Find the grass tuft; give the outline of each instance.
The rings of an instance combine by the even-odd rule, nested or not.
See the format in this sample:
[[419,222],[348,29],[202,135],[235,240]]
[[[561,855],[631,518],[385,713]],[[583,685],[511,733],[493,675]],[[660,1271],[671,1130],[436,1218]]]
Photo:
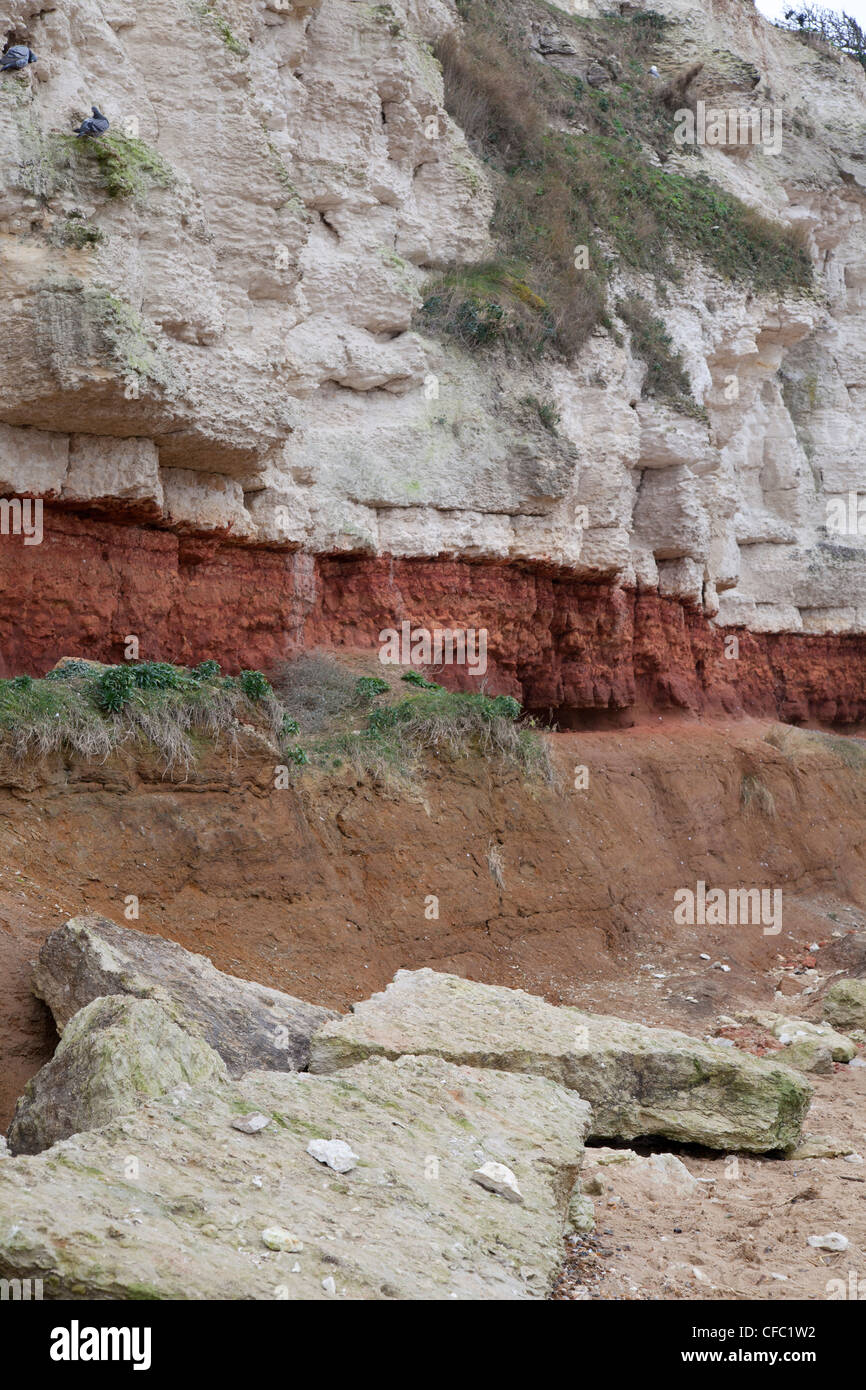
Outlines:
[[73,662],[39,680],[24,675],[0,682],[0,752],[16,762],[55,754],[76,755],[89,761],[102,761],[123,748],[146,745],[157,751],[167,773],[187,772],[196,760],[195,740],[203,738],[235,749],[242,724],[253,725],[282,745],[286,712],[262,674],[246,672],[238,679],[219,677],[218,663],[207,663],[193,671],[163,663],[143,663],[97,668],[83,662]]
[[775,800],[772,793],[760,779],[753,775],[744,775],[741,782],[740,796],[741,804],[746,811],[753,811],[766,817],[772,819],[776,816]]

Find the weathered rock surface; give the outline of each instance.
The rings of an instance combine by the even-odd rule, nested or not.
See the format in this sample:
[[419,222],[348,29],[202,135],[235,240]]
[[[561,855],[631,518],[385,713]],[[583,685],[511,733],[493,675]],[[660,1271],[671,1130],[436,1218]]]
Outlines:
[[206,957],[190,953],[171,941],[127,929],[103,917],[72,918],[45,940],[34,972],[34,992],[49,1005],[61,1034],[74,1013],[101,995],[127,994],[162,1002],[177,1021],[220,1054],[233,1076],[257,1068],[293,1070],[307,1066],[310,1033],[326,1019],[335,1017],[333,1012],[260,985],[218,971]]
[[783,1050],[778,1055],[778,1060],[805,1072],[831,1072],[835,1062],[848,1063],[857,1055],[857,1047],[850,1038],[832,1028],[828,1022],[818,1023],[769,1011],[758,1010],[738,1015],[768,1029],[783,1045]]
[[162,1005],[152,1000],[119,995],[97,998],[73,1015],[66,1026],[54,1057],[32,1078],[18,1104],[7,1136],[11,1153],[33,1155],[74,1134],[96,1128],[179,1085],[218,1085],[229,1078],[224,1063],[213,1049],[173,1021]]
[[[521,1299],[545,1297],[561,1264],[563,1225],[581,1159],[590,1110],[577,1096],[545,1079],[463,1068],[430,1057],[367,1061],[338,1076],[256,1072],[222,1089],[182,1089],[96,1131],[69,1139],[36,1158],[7,1158],[0,1167],[0,1277],[43,1277],[46,1297],[218,1299],[315,1299],[328,1296],[322,1281],[333,1277],[336,1296],[357,1299],[399,1298]],[[335,1133],[350,1135],[359,1165],[345,1176],[328,1173],[305,1152],[310,1136],[326,1138]],[[515,1173],[524,1202],[505,1201],[471,1181],[482,1162],[504,1163]],[[255,1136],[242,1135],[232,1127],[233,1115],[254,1110],[272,1115],[275,1123]],[[134,1182],[125,1178],[122,1157],[136,1156],[140,1174]]]
[[846,1032],[855,1029],[866,1029],[866,980],[854,979],[842,979],[832,984],[825,995],[823,1009],[824,1018],[835,1028]]
[[316,1073],[334,1072],[368,1057],[432,1053],[455,1063],[547,1076],[579,1094],[593,1106],[592,1135],[628,1139],[651,1134],[717,1148],[762,1151],[782,1149],[796,1143],[811,1094],[809,1084],[789,1069],[669,1030],[657,1029],[549,1004],[522,991],[488,986],[425,969],[416,972],[400,971],[384,992],[353,1006],[353,1013],[324,1025],[312,1038],[310,1067]]
[[[700,60],[712,102],[742,107],[744,70],[763,80],[750,102],[781,92],[791,122],[771,159],[751,149],[669,149],[670,170],[705,174],[764,214],[802,230],[816,269],[817,293],[755,292],[691,261],[664,303],[651,274],[623,270],[609,286],[612,327],[621,292],[643,292],[664,320],[705,417],[684,417],[642,391],[647,370],[623,324],[593,335],[573,360],[515,365],[423,337],[412,320],[432,274],[489,257],[493,180],[449,114],[433,44],[461,23],[454,0],[394,0],[390,5],[233,1],[227,13],[177,0],[106,9],[93,0],[45,9],[22,0],[4,8],[4,30],[33,43],[41,59],[32,72],[4,78],[0,111],[0,235],[4,253],[0,297],[8,330],[0,351],[0,492],[61,501],[63,552],[15,551],[27,568],[28,606],[14,562],[0,576],[11,595],[0,633],[4,660],[17,669],[50,664],[56,621],[83,628],[63,603],[64,565],[89,576],[116,618],[87,632],[88,654],[114,658],[123,633],[147,630],[160,655],[183,661],[206,583],[178,556],[203,556],[241,621],[225,620],[242,665],[286,653],[282,605],[247,623],[244,547],[303,603],[316,557],[336,555],[409,562],[446,556],[515,575],[508,608],[557,647],[554,702],[617,708],[618,671],[589,671],[515,569],[606,585],[604,637],[636,591],[652,600],[637,622],[647,644],[663,647],[652,605],[674,606],[676,630],[701,622],[787,637],[775,681],[743,661],[745,706],[780,685],[779,701],[853,709],[862,645],[823,639],[866,630],[864,530],[856,515],[831,528],[829,507],[862,493],[864,402],[856,378],[865,311],[861,145],[866,124],[866,80],[856,62],[826,60],[733,0],[703,11],[690,0],[665,0],[666,30],[655,57],[666,79],[689,56]],[[113,76],[105,102],[117,140],[136,134],[157,159],[157,175],[120,197],[92,152],[70,147],[66,134],[107,67]],[[593,24],[605,7],[587,1],[576,27],[568,13],[532,39],[538,61],[617,87],[617,64],[592,60]],[[114,596],[109,551],[116,542],[134,563],[142,518],[167,528],[145,536],[159,589],[182,590],[183,621],[143,583]],[[557,435],[527,422],[519,404],[529,391],[558,411]],[[669,697],[677,704],[703,658],[677,661]],[[459,613],[433,605],[422,584],[417,616],[458,625]],[[520,665],[505,624],[497,664]],[[846,694],[825,668],[835,657],[846,669]],[[165,33],[185,60],[167,62]],[[778,644],[765,642],[759,653],[770,666]],[[372,602],[375,570],[361,575]]]

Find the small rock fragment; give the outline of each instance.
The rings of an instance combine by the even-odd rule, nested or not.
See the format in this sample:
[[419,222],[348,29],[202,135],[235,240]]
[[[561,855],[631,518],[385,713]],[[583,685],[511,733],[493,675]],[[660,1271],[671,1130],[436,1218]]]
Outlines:
[[496,1162],[486,1162],[472,1174],[472,1179],[487,1190],[502,1196],[507,1200],[514,1203],[523,1203],[524,1199],[518,1188],[516,1177],[508,1167]]
[[295,1235],[284,1228],[275,1226],[265,1229],[261,1234],[261,1239],[268,1249],[278,1251],[299,1252],[303,1250],[303,1242]]
[[573,1232],[583,1234],[591,1232],[595,1226],[595,1214],[594,1205],[590,1197],[584,1194],[573,1194],[568,1207],[568,1224]]
[[812,1235],[807,1238],[807,1242],[811,1247],[819,1249],[840,1252],[847,1250],[849,1243],[848,1238],[837,1232],[831,1232],[821,1235]]
[[259,1132],[265,1128],[270,1122],[270,1118],[258,1112],[254,1112],[247,1115],[241,1116],[233,1121],[233,1128],[243,1133],[250,1134],[254,1134]]
[[309,1142],[306,1152],[321,1163],[329,1167],[334,1171],[340,1173],[347,1173],[357,1166],[357,1156],[352,1150],[349,1144],[341,1140],[330,1140],[316,1139]]
[[798,1146],[787,1152],[786,1157],[791,1160],[801,1160],[815,1158],[826,1158],[843,1157],[853,1152],[853,1146],[844,1141],[829,1135],[805,1132]]
[[320,1281],[325,1292],[332,1296],[336,1294],[336,1286],[333,1276],[327,1276]]

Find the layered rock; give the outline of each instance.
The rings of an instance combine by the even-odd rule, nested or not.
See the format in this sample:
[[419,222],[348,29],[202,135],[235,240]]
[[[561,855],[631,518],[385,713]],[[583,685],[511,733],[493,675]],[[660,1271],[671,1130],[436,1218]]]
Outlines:
[[129,995],[161,1004],[179,1025],[216,1051],[235,1077],[257,1066],[289,1071],[307,1067],[310,1034],[326,1019],[335,1017],[333,1011],[301,1001],[281,992],[217,971],[207,958],[187,951],[172,941],[127,929],[102,917],[73,918],[44,941],[34,973],[34,992],[49,1005],[61,1035],[77,1012],[102,996]]
[[[143,656],[193,664],[217,654],[226,669],[268,668],[312,645],[375,649],[381,631],[401,625],[487,630],[487,686],[516,696],[536,712],[553,714],[564,728],[588,720],[627,720],[646,708],[763,714],[793,722],[809,720],[854,725],[866,719],[863,671],[866,636],[738,633],[736,647],[697,610],[650,592],[640,594],[580,581],[544,568],[452,560],[327,557],[254,549],[46,511],[44,546],[0,545],[0,653],[0,675],[49,670],[61,652],[72,650],[106,661],[122,661],[128,634],[141,635]],[[479,688],[465,668],[445,667],[436,676],[445,683]]]
[[407,1054],[433,1054],[452,1062],[545,1076],[578,1093],[592,1105],[592,1135],[626,1140],[649,1135],[721,1149],[778,1150],[796,1144],[811,1095],[810,1086],[790,1070],[671,1030],[655,1029],[548,1003],[521,991],[484,985],[425,969],[399,972],[384,992],[353,1006],[352,1014],[324,1025],[312,1038],[310,1067],[315,1073],[330,1073],[374,1056],[394,1058]]
[[[693,174],[698,166],[757,210],[802,230],[817,270],[815,293],[752,293],[691,262],[662,303],[650,278],[613,269],[609,307],[615,332],[597,331],[572,362],[522,364],[470,354],[424,337],[412,323],[428,277],[443,266],[484,260],[495,186],[444,108],[442,78],[430,45],[460,24],[453,0],[299,4],[195,6],[176,0],[102,10],[91,0],[51,8],[22,1],[1,8],[5,31],[33,44],[41,62],[0,84],[0,130],[7,155],[0,183],[0,298],[7,330],[0,352],[0,482],[4,491],[121,521],[86,522],[87,543],[58,528],[42,594],[28,590],[1,648],[7,670],[48,660],[53,628],[70,622],[69,603],[50,591],[87,578],[108,591],[115,544],[133,574],[139,545],[157,559],[157,589],[182,583],[187,609],[197,604],[196,566],[217,572],[234,608],[245,602],[244,573],[279,581],[266,625],[243,621],[235,638],[241,666],[273,650],[322,554],[472,564],[465,577],[480,593],[504,572],[519,623],[532,627],[535,575],[596,586],[611,629],[621,609],[650,600],[637,640],[651,647],[658,608],[671,604],[709,635],[735,627],[788,638],[777,668],[792,671],[799,717],[863,717],[850,695],[864,653],[836,635],[866,631],[864,537],[857,518],[864,408],[858,377],[864,267],[860,146],[866,126],[866,78],[858,65],[775,30],[740,0],[717,0],[709,15],[688,0],[665,0],[656,7],[672,21],[657,58],[665,78],[693,60],[705,64],[696,93],[719,106],[774,105],[787,119],[778,154],[742,147],[669,152],[669,168]],[[702,418],[685,418],[642,392],[645,370],[615,309],[620,295],[638,289],[656,306],[685,362]],[[531,704],[619,709],[620,696],[590,650],[580,679],[567,671],[585,652],[569,646],[572,595],[562,623],[538,624],[562,677],[559,688]],[[534,56],[596,86],[611,82],[567,19],[526,27]],[[78,603],[72,636],[95,657],[117,642],[107,591]],[[127,586],[122,628],[151,634],[152,656],[179,657],[184,638],[148,625],[155,606],[147,587]],[[118,162],[68,135],[98,88],[119,142]],[[777,686],[772,644],[765,643],[742,704]],[[422,585],[413,621],[465,621],[459,600],[432,614]],[[670,677],[673,690],[701,676],[702,652],[689,650]],[[854,528],[830,529],[827,505],[854,496]],[[560,416],[555,435],[523,406],[533,396]],[[4,537],[13,567],[27,551]],[[375,582],[375,571],[358,568],[358,585]],[[599,18],[604,7],[587,0],[585,18]]]

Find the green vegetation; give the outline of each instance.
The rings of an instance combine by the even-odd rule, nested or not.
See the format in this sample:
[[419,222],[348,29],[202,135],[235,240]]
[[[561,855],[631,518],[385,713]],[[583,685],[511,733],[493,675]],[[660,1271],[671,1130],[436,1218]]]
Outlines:
[[174,367],[152,342],[152,332],[143,318],[130,304],[103,288],[84,288],[74,281],[70,287],[84,298],[84,315],[98,325],[110,353],[118,367],[126,374],[147,381],[151,381],[169,390],[175,383]]
[[372,7],[372,16],[378,22],[385,25],[391,37],[405,37],[405,31],[395,12],[390,4],[379,4]]
[[355,684],[355,690],[358,697],[364,700],[370,700],[377,695],[386,693],[390,688],[387,681],[381,678],[365,676],[358,679]]
[[54,234],[60,245],[73,247],[78,250],[92,247],[104,241],[104,235],[101,229],[88,224],[82,217],[68,217],[56,227]]
[[39,680],[26,675],[0,681],[0,751],[18,761],[60,752],[98,761],[127,746],[151,747],[160,755],[167,772],[185,771],[194,763],[196,739],[235,745],[241,724],[253,724],[282,745],[286,712],[261,672],[244,671],[238,678],[220,676],[218,663],[208,662],[191,670],[156,661],[103,667],[82,662],[70,662]]
[[452,761],[478,755],[505,767],[517,767],[528,779],[554,782],[547,746],[513,697],[451,692],[411,670],[401,678],[413,691],[377,676],[360,676],[328,657],[312,654],[285,665],[274,676],[274,687],[261,671],[247,670],[227,677],[213,660],[189,669],[161,661],[110,665],[74,660],[40,678],[23,675],[0,681],[0,763],[58,754],[99,762],[122,750],[157,752],[167,774],[187,774],[207,743],[235,751],[243,725],[257,729],[274,744],[274,761],[294,770],[309,766],[325,773],[347,766],[358,775],[400,786],[423,776],[423,762],[433,757]]
[[560,422],[560,413],[552,402],[542,402],[535,396],[531,394],[521,398],[521,404],[536,415],[542,426],[555,436],[558,432],[557,427]]
[[387,680],[379,676],[355,676],[344,666],[323,654],[311,653],[283,666],[273,677],[277,696],[297,713],[310,766],[324,771],[345,768],[385,783],[406,784],[422,775],[424,760],[432,756],[451,760],[474,756],[486,757],[503,766],[516,766],[531,780],[554,781],[547,746],[530,720],[523,720],[520,703],[512,697],[450,692],[413,669]]
[[698,418],[706,418],[706,413],[693,398],[689,379],[680,353],[674,349],[671,338],[663,321],[653,313],[650,304],[638,295],[632,295],[618,304],[617,311],[631,332],[631,345],[633,353],[646,364],[647,370],[642,389],[643,396],[666,401],[680,412]]
[[143,201],[151,186],[169,187],[174,183],[175,177],[171,168],[161,155],[140,139],[127,135],[120,131],[112,131],[99,139],[83,141],[73,137],[71,146],[78,160],[86,159],[95,161],[105,190],[111,198],[133,197]]
[[[510,0],[459,0],[465,31],[445,38],[435,49],[444,73],[447,108],[494,175],[498,195],[491,228],[500,253],[494,262],[452,269],[431,282],[419,316],[423,325],[479,350],[498,344],[529,356],[551,350],[570,357],[598,325],[609,326],[605,308],[607,281],[613,264],[651,272],[659,281],[680,279],[682,253],[698,253],[718,274],[761,290],[811,284],[811,265],[795,234],[761,216],[701,174],[689,176],[664,169],[673,148],[674,119],[649,73],[654,50],[669,21],[651,11],[591,20],[576,19],[531,0],[519,12]],[[607,73],[603,91],[536,59],[528,48],[525,19],[547,19],[553,12],[559,29],[583,52],[596,53],[597,66]]]
[[839,12],[824,6],[800,3],[786,10],[783,20],[777,21],[777,26],[794,31],[797,36],[820,51],[833,50],[846,54],[866,68],[866,32],[856,20],[846,12]]
[[777,725],[764,736],[764,741],[777,749],[790,759],[803,752],[827,751],[847,767],[856,771],[866,771],[866,742],[862,739],[820,730],[804,729],[788,725]]
[[97,139],[80,139],[74,135],[43,131],[30,120],[22,123],[23,144],[28,156],[19,166],[18,175],[21,184],[43,201],[47,201],[63,189],[71,189],[80,182],[82,176],[92,175],[110,198],[133,198],[144,202],[152,186],[169,187],[175,183],[175,174],[163,157],[142,140],[128,135],[117,129]]
[[249,57],[249,47],[236,37],[228,21],[218,12],[214,6],[201,0],[193,0],[191,7],[198,18],[213,28],[230,52],[239,57],[245,59]]
[[491,697],[482,693],[454,693],[428,682],[426,688],[393,703],[381,704],[371,711],[362,730],[338,735],[315,746],[312,760],[321,766],[349,764],[353,769],[384,783],[409,783],[419,775],[424,758],[432,756],[453,762],[477,755],[504,766],[516,767],[529,779],[552,783],[554,776],[548,750],[531,721],[520,723],[521,707],[517,701],[507,696]]

